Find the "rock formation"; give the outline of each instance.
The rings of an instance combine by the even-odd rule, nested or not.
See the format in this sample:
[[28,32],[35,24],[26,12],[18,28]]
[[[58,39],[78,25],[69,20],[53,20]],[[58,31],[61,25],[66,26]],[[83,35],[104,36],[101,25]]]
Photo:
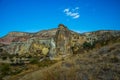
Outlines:
[[72,53],[71,48],[71,33],[69,29],[68,31],[68,28],[62,24],[61,23],[58,27],[58,29],[55,36],[56,48],[56,53],[59,55],[64,55],[71,54]]
[[107,41],[111,39],[118,39],[116,38],[120,37],[120,31],[100,31],[89,33],[80,34],[70,30],[64,25],[63,24],[59,24],[57,29],[46,30],[35,33],[16,32],[12,32],[5,36],[1,38],[0,39],[0,49],[10,54],[15,54],[24,55],[28,54],[34,56],[47,56],[51,59],[56,59],[60,58],[60,59],[66,56],[70,55],[74,53],[80,52],[80,48],[82,48],[83,43],[86,42],[93,44],[95,42],[101,41],[101,44],[103,41]]

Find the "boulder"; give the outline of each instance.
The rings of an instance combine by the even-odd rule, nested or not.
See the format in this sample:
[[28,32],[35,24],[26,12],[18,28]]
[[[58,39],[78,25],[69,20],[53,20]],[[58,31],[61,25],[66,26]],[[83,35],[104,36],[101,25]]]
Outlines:
[[49,49],[45,47],[42,49],[42,54],[45,55],[47,55],[49,51]]

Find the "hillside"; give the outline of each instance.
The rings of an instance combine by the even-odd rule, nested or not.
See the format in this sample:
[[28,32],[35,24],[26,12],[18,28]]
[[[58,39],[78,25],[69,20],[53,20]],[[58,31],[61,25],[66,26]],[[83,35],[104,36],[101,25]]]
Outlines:
[[58,24],[58,28],[47,30],[40,31],[35,33],[17,32],[11,32],[5,36],[1,38],[0,39],[0,79],[7,80],[119,80],[120,78],[120,69],[119,71],[120,65],[120,35],[120,31],[110,30],[103,30],[91,32],[83,33],[82,34],[75,32],[71,30],[66,26],[62,24]]
[[73,56],[68,59],[63,60],[57,63],[52,66],[48,67],[46,67],[42,70],[39,70],[25,75],[20,77],[20,74],[18,80],[119,80],[120,78],[120,47],[120,43],[116,43],[112,45],[109,45],[102,47],[99,49],[90,50],[89,52],[86,52],[79,54]]

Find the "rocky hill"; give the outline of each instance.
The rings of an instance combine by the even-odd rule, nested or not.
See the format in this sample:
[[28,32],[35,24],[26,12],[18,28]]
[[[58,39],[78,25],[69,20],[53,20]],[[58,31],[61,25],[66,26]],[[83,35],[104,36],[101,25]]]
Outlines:
[[[59,58],[61,58],[67,55],[73,54],[73,53],[78,51],[82,48],[84,43],[86,43],[88,45],[89,42],[89,46],[95,45],[96,43],[107,44],[107,42],[113,39],[115,40],[119,40],[120,36],[120,31],[101,31],[91,32],[80,34],[70,30],[65,26],[62,24],[61,24],[57,27],[59,28],[49,30],[45,30],[38,32],[34,33],[16,32],[11,32],[4,37],[2,38],[0,38],[0,44],[5,46],[0,46],[0,48],[4,50],[6,52],[10,54],[26,55],[37,56],[46,55],[44,56],[49,56],[51,59],[59,56]],[[45,51],[46,50],[48,51]]]
[[53,80],[119,80],[120,78],[120,43],[114,43],[116,44],[108,45],[104,46],[99,49],[91,50],[91,51],[80,54],[75,55],[69,58],[70,59],[63,60],[59,62],[52,66],[48,67],[45,68],[41,70],[41,69],[30,73],[25,75],[19,75],[18,74],[17,79],[13,78],[10,79],[21,80]]
[[[59,67],[61,71],[54,71],[56,72],[51,75],[56,75],[54,74],[62,71],[64,66],[67,67],[71,67],[68,69],[72,70],[72,67],[74,63],[75,69],[73,67],[73,70],[82,69],[83,67],[83,70],[87,69],[88,71],[97,66],[96,70],[94,71],[96,74],[97,69],[100,69],[97,71],[100,71],[102,67],[103,68],[101,65],[105,66],[106,63],[112,60],[118,63],[120,59],[119,55],[120,31],[110,30],[104,30],[91,32],[83,33],[81,34],[68,29],[68,27],[62,24],[59,24],[57,28],[49,30],[45,30],[34,33],[18,32],[11,32],[5,36],[1,38],[0,39],[0,64],[1,66],[5,66],[7,65],[2,65],[1,63],[6,63],[12,65],[17,65],[17,67],[15,66],[10,66],[10,68],[4,69],[4,67],[0,68],[0,76],[1,74],[0,78],[1,80],[4,76],[6,80],[9,80],[5,76],[8,75],[12,74],[16,74],[24,72],[24,74],[28,74],[24,71],[32,72],[28,70],[34,69],[32,71],[36,70],[42,67],[42,68],[53,64],[57,61],[58,61],[56,68],[59,65],[63,65],[63,67]],[[86,74],[84,75],[81,74],[83,73],[79,73],[83,76],[81,78],[72,78],[73,76],[70,73],[74,72],[74,71],[69,72],[67,68],[64,70],[68,72],[68,73],[65,73],[64,74],[68,80],[83,80],[83,78],[86,80],[99,80],[99,79],[94,77],[94,79],[90,78],[93,74],[89,73],[92,75],[87,75],[88,73],[82,71]],[[107,58],[108,55],[108,57],[107,61],[103,65],[100,61],[101,66],[100,64],[99,66],[96,61],[94,66],[93,63],[96,59],[97,60],[99,64],[100,59],[103,63],[104,58]],[[62,80],[62,78],[56,79],[56,78],[61,76],[59,76],[52,78],[50,75],[52,74],[47,74],[45,69],[46,76],[50,77],[50,80]],[[100,72],[101,79],[110,80],[109,78],[105,78],[103,74],[102,76]],[[118,80],[120,79],[118,75],[119,73],[115,72],[115,74],[118,79],[114,80]],[[24,77],[19,80],[25,80],[29,80],[28,78],[26,79]],[[120,67],[120,66],[116,64],[110,63],[110,65],[117,65],[117,67]],[[88,64],[89,64],[90,68],[88,68],[84,66]],[[65,60],[66,61],[59,64],[60,63],[58,62],[62,60],[62,61]],[[48,69],[50,72],[55,67]],[[34,80],[38,80],[41,78],[45,76],[41,75],[42,76],[37,79]],[[69,61],[73,62],[71,60],[75,61],[74,62],[69,64]],[[76,77],[79,77],[76,72],[75,73]],[[9,73],[5,70],[10,69]],[[10,78],[12,80],[16,80],[18,79],[12,78],[14,79]],[[68,76],[72,76],[71,78],[72,79],[68,78]],[[77,68],[77,65],[82,68]],[[80,62],[81,66],[77,64]],[[42,80],[49,80],[46,78]],[[83,57],[77,57],[77,55]],[[41,71],[37,73],[41,74]],[[105,71],[102,72],[105,74]],[[44,73],[44,69],[42,72]],[[115,69],[115,67],[112,68]],[[118,44],[117,46],[115,45]],[[118,56],[117,58],[115,57]],[[15,68],[16,70],[13,69]]]
[[[7,45],[0,48],[2,49],[9,53],[10,54],[26,55],[27,54],[33,56],[47,55],[51,58],[56,56],[57,57],[56,55],[59,55],[59,57],[66,56],[66,53],[71,54],[72,54],[71,47],[73,47],[75,43],[79,42],[79,37],[83,37],[79,35],[79,34],[69,30],[67,27],[61,24],[60,24],[57,29],[47,30],[42,31],[35,33],[15,32],[11,32],[4,37],[0,39],[0,43],[5,45]],[[80,42],[81,43],[85,42],[84,41]],[[45,51],[46,49],[47,51],[47,52]],[[75,36],[75,40],[74,38]],[[77,38],[78,36],[78,40]],[[81,39],[82,41],[82,38]]]
[[20,32],[11,32],[4,36],[5,37],[0,38],[0,43],[7,44],[9,44],[13,42],[22,42],[26,41],[31,38],[37,38],[38,37],[42,39],[47,38],[54,36],[56,31],[58,30],[56,29],[52,29],[50,30],[46,30],[34,33]]

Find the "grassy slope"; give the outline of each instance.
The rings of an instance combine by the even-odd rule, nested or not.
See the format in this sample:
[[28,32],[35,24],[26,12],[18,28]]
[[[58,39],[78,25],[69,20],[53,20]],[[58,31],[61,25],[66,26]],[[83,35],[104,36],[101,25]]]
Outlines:
[[[59,62],[49,67],[44,67],[46,68],[30,73],[29,73],[23,76],[23,75],[19,77],[19,80],[120,80],[120,43],[117,43],[109,45],[103,47],[99,49],[95,49],[88,52],[86,52],[79,54],[74,55],[70,58]],[[11,80],[16,80],[15,78]]]

